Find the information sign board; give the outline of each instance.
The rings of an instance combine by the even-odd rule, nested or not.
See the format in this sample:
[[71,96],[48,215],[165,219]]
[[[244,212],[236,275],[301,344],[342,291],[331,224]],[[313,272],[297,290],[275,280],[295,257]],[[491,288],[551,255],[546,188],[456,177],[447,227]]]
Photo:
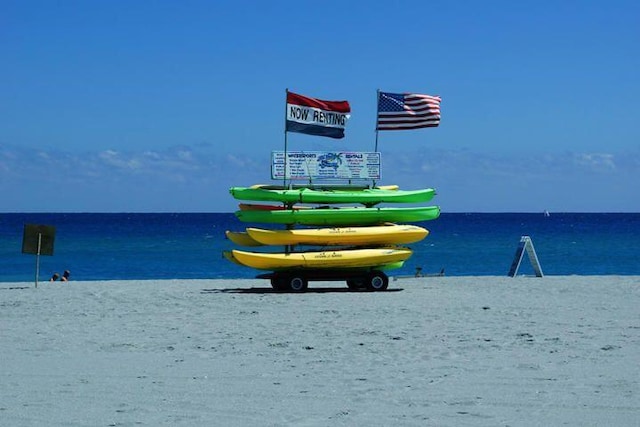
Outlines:
[[272,151],[272,179],[313,180],[322,179],[379,180],[381,176],[381,160],[379,152],[318,151],[287,151],[285,156],[285,151]]

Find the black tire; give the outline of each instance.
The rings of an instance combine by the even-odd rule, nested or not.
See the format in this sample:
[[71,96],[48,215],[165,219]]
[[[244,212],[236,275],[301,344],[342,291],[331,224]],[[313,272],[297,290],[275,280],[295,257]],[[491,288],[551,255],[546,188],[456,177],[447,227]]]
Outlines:
[[284,279],[280,277],[273,277],[275,278],[271,278],[271,285],[274,290],[278,292],[281,292],[287,290],[287,285],[286,280],[282,280]]
[[360,289],[364,287],[364,283],[363,279],[359,278],[355,279],[347,279],[346,282],[349,289],[356,290]]
[[292,292],[305,292],[308,287],[308,282],[306,278],[295,275],[297,276],[292,276],[287,279],[288,289]]
[[387,275],[384,273],[379,271],[375,271],[370,273],[367,277],[366,282],[366,286],[368,290],[375,291],[382,291],[387,289],[389,280]]

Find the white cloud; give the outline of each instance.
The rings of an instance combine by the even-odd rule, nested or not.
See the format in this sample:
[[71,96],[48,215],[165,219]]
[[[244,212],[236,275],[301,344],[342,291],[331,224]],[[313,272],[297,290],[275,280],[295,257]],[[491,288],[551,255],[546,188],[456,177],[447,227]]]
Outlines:
[[[60,193],[68,195],[64,205],[53,206],[73,211],[199,211],[233,211],[238,203],[228,195],[228,187],[270,182],[270,158],[267,152],[240,154],[203,147],[184,146],[163,150],[122,152],[113,150],[78,153],[0,145],[0,189],[3,193],[3,211],[48,210],[50,206],[42,201]],[[397,184],[404,188],[435,187],[439,193],[434,203],[441,204],[444,211],[540,211],[546,209],[557,211],[640,211],[640,203],[634,183],[640,180],[640,152],[616,153],[540,153],[499,155],[467,150],[418,150],[410,152],[399,150],[383,152],[383,184]],[[31,197],[19,196],[26,193]]]
[[98,156],[108,167],[122,169],[130,171],[136,171],[142,169],[143,165],[139,160],[133,157],[128,156],[112,150],[102,151]]
[[585,166],[595,171],[610,170],[616,170],[615,158],[614,154],[598,153],[580,153],[575,155],[575,160],[578,165]]

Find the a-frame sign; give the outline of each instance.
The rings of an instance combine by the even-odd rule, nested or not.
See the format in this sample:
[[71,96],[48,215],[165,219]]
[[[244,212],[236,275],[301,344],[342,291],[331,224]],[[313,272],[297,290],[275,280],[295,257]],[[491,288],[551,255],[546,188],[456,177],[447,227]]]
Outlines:
[[509,271],[508,276],[515,277],[522,261],[525,251],[526,251],[533,268],[537,277],[543,277],[543,273],[536,253],[531,239],[529,236],[521,236],[520,243],[516,251],[511,267]]

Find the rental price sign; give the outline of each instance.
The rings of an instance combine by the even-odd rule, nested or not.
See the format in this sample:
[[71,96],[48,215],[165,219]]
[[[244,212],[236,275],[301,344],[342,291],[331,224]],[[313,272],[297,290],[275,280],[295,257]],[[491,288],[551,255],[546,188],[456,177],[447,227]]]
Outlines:
[[379,152],[316,151],[286,151],[272,151],[272,179],[306,179],[347,179],[380,180],[381,161]]

